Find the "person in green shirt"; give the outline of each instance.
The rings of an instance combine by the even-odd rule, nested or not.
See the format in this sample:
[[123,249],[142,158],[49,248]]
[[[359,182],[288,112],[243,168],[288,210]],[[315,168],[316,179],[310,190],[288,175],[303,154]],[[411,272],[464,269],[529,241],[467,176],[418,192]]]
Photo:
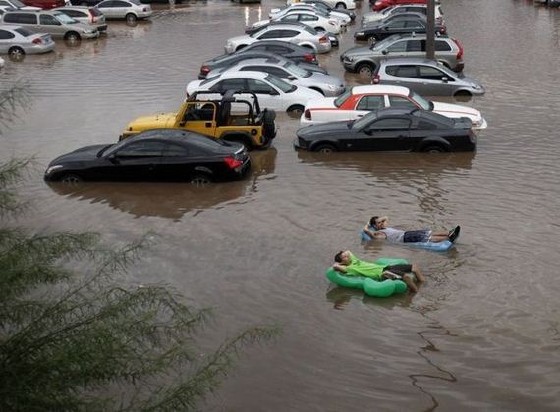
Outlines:
[[371,278],[378,281],[382,281],[386,279],[399,279],[405,282],[412,293],[418,292],[418,288],[414,281],[414,277],[421,283],[425,281],[425,278],[416,264],[411,264],[383,265],[358,259],[351,251],[345,250],[337,253],[334,258],[335,262],[332,267],[337,271],[349,276],[363,276]]

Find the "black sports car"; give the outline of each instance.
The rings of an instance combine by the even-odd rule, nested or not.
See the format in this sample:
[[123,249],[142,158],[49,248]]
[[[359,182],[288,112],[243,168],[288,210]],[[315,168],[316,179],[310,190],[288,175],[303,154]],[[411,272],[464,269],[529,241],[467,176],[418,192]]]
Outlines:
[[251,161],[246,149],[242,144],[213,139],[196,133],[178,129],[155,129],[144,132],[115,144],[106,144],[87,146],[58,157],[49,164],[44,175],[44,180],[51,181],[77,182],[82,180],[99,181],[185,181],[198,185],[202,185],[215,181],[238,180],[250,170]]
[[371,112],[356,120],[326,123],[304,127],[297,131],[297,138],[293,145],[298,149],[320,152],[347,151],[407,151],[430,152],[470,151],[476,150],[476,135],[472,129],[472,121],[465,117],[454,119],[435,113],[418,109],[386,108]]

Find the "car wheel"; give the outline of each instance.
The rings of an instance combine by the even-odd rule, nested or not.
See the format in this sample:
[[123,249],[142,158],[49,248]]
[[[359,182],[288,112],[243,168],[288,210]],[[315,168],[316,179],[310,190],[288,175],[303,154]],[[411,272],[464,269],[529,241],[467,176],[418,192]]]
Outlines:
[[372,76],[375,69],[375,67],[370,64],[366,63],[363,63],[358,65],[357,70],[356,70],[359,75],[364,78],[371,79]]
[[60,180],[60,181],[66,184],[73,185],[81,183],[83,180],[81,177],[75,174],[65,174]]
[[25,51],[20,47],[16,46],[9,48],[8,54],[11,61],[21,61],[23,60],[25,56]]
[[442,153],[447,151],[443,146],[439,145],[427,145],[426,147],[422,148],[422,152],[429,153]]
[[463,90],[455,93],[454,96],[455,98],[459,98],[461,100],[469,100],[472,96],[472,94],[470,92]]
[[297,105],[295,105],[290,106],[287,110],[288,114],[295,117],[299,116],[299,117],[303,114],[304,108],[304,106],[295,104]]
[[81,36],[76,32],[69,32],[65,35],[64,40],[71,45],[75,45],[79,43],[81,40]]
[[345,3],[341,2],[338,2],[335,7],[337,9],[345,9],[347,8]]
[[320,93],[324,96],[325,95],[324,91],[319,88],[315,87],[310,87],[310,89],[316,91]]
[[323,153],[332,153],[337,151],[336,147],[330,144],[320,144],[314,148],[315,153],[316,152]]
[[138,19],[137,16],[131,13],[130,13],[125,16],[126,23],[127,22],[129,24],[134,24],[136,23]]
[[265,109],[263,117],[263,135],[266,139],[271,140],[276,136],[276,135],[275,112],[271,111]]
[[369,45],[372,45],[377,42],[377,38],[374,34],[373,36],[368,37],[367,41]]
[[211,179],[207,174],[203,173],[198,173],[191,177],[190,182],[193,186],[200,187],[205,187],[212,183]]

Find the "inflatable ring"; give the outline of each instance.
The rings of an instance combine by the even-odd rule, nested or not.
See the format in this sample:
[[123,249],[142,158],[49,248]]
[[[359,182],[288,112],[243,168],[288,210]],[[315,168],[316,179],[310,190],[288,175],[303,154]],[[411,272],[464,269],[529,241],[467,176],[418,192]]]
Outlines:
[[[406,246],[416,247],[429,250],[436,251],[446,251],[453,247],[455,244],[448,240],[446,240],[439,242],[430,242],[432,241],[424,242],[409,242],[397,243]],[[367,242],[373,240],[363,229],[360,233],[361,239],[363,242]],[[375,230],[376,229],[370,226],[371,230]]]
[[[359,276],[348,276],[336,271],[331,267],[326,271],[326,276],[331,282],[343,287],[362,289],[368,296],[379,297],[387,297],[397,293],[402,293],[406,292],[407,288],[406,284],[400,280],[389,280],[377,281],[371,278]],[[406,259],[380,258],[373,263],[384,265],[409,264],[409,263]]]

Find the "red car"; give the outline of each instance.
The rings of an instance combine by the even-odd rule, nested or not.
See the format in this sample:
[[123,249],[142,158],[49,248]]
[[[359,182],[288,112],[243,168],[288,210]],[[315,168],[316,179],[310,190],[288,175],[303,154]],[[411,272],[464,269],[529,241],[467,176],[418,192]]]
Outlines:
[[[405,4],[427,4],[427,0],[376,0],[372,7],[372,11],[378,12],[388,7],[396,5]],[[436,0],[435,3],[439,3],[440,2]]]
[[66,5],[65,0],[20,0],[27,6],[29,6],[38,7],[42,9],[54,9],[52,8],[62,7]]

